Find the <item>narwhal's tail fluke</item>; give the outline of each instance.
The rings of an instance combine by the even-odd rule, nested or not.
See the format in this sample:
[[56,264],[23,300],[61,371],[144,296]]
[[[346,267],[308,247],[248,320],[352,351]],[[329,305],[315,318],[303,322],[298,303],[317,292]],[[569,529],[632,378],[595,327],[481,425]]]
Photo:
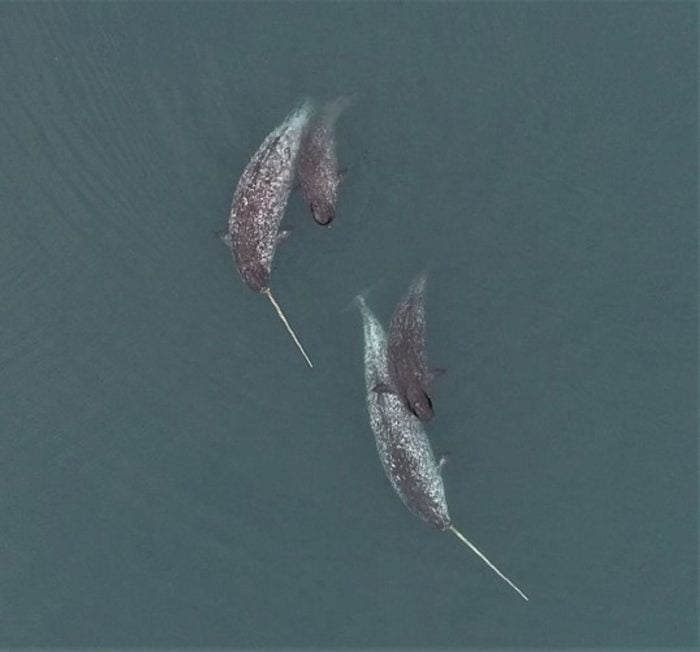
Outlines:
[[489,560],[481,551],[457,530],[454,526],[450,525],[449,529],[466,545],[492,570],[514,590],[526,601],[530,599]]
[[290,325],[287,319],[279,305],[274,298],[270,290],[268,289],[263,293],[267,295],[274,308],[299,350],[310,367],[314,368],[312,363],[300,342]]

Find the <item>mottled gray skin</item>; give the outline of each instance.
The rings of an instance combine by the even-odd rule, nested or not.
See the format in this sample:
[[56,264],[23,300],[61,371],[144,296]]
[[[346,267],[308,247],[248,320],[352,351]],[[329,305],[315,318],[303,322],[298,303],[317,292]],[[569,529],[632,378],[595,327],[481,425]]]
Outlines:
[[396,308],[389,328],[388,365],[390,380],[388,384],[401,399],[409,410],[421,421],[430,421],[433,416],[433,406],[428,392],[432,379],[427,363],[425,340],[424,294],[426,279],[425,275],[421,275],[413,282],[406,295]]
[[402,400],[394,394],[374,392],[375,385],[388,382],[387,353],[386,336],[383,329],[360,296],[358,302],[363,319],[365,380],[367,392],[367,400],[371,426],[374,433],[379,456],[386,475],[394,489],[408,509],[420,518],[439,530],[447,530],[451,525],[440,468],[436,461],[427,436],[420,422],[407,411]]
[[303,136],[312,112],[312,105],[307,100],[286,118],[284,122],[267,136],[244,170],[235,191],[229,218],[226,240],[230,244],[236,266],[244,282],[257,293],[269,291],[271,267],[280,232],[280,225],[291,190],[295,167]]
[[337,191],[340,180],[336,151],[335,124],[338,118],[350,102],[349,98],[341,97],[328,104],[311,122],[304,136],[298,162],[299,182],[306,202],[309,206],[314,220],[320,225],[329,225],[335,217],[337,201]]

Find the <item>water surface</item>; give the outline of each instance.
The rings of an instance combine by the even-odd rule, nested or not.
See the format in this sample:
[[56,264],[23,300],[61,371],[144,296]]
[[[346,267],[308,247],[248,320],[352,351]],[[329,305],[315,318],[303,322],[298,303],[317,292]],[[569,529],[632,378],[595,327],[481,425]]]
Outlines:
[[[697,11],[695,3],[386,4],[300,3],[5,3],[0,6],[0,361],[0,646],[180,646],[671,647],[697,644]],[[363,394],[361,319],[348,305],[361,289],[385,324],[412,277],[428,268],[427,317],[430,361],[449,370],[435,387],[436,418],[429,429],[436,453],[450,452],[445,485],[454,522],[532,597],[525,604],[451,536],[432,531],[405,510],[385,480],[374,448]],[[265,299],[244,288],[215,232],[225,224],[236,179],[262,138],[307,94],[323,101],[350,92],[361,98],[338,122],[339,158],[349,170],[332,230],[314,225],[297,192],[285,218],[295,229],[276,259],[272,287],[317,366],[309,371]]]

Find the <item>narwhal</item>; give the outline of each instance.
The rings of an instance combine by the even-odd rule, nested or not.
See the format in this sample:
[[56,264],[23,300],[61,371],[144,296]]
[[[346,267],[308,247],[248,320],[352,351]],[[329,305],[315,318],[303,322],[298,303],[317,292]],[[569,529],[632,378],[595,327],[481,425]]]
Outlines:
[[309,207],[315,221],[322,225],[329,225],[335,217],[338,186],[343,176],[343,172],[339,171],[336,152],[335,124],[339,116],[353,101],[352,97],[342,96],[326,104],[311,121],[304,135],[298,162],[299,183],[305,200]]
[[444,372],[442,368],[428,369],[425,339],[425,320],[424,299],[426,276],[424,272],[413,281],[407,293],[396,307],[389,327],[387,360],[389,375],[389,383],[378,383],[374,391],[398,394],[412,414],[422,421],[430,421],[433,416],[433,404],[429,394],[434,378]]
[[393,393],[373,391],[376,385],[390,380],[387,365],[387,342],[384,330],[360,295],[356,300],[363,318],[365,380],[367,391],[367,400],[371,427],[374,433],[378,454],[386,475],[395,491],[410,511],[435,528],[442,531],[449,530],[474,552],[492,570],[524,599],[529,598],[452,524],[448,509],[441,472],[442,463],[436,462],[430,443],[421,423],[406,409],[402,400]]
[[308,364],[313,365],[270,290],[271,267],[278,241],[287,234],[279,229],[292,187],[296,163],[302,139],[313,111],[312,103],[307,99],[287,116],[285,120],[266,137],[245,168],[236,187],[229,216],[228,227],[222,238],[231,248],[236,266],[243,280],[252,290],[267,296]]

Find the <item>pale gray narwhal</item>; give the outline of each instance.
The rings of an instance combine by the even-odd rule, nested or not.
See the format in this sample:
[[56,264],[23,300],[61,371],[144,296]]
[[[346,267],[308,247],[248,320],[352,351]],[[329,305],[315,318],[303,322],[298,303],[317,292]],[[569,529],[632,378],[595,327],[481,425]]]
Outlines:
[[307,99],[266,137],[242,173],[234,194],[227,229],[223,239],[231,248],[236,266],[243,280],[252,290],[267,296],[310,367],[312,363],[271,292],[270,283],[271,268],[277,244],[286,234],[280,227],[292,186],[297,159],[302,139],[313,111],[312,103]]
[[318,224],[328,226],[335,218],[337,199],[337,190],[344,173],[339,171],[336,152],[335,125],[338,118],[354,100],[354,96],[342,96],[326,104],[311,121],[304,136],[298,161],[299,182],[304,198],[310,209],[314,219]]
[[402,399],[393,393],[374,391],[375,386],[379,383],[385,383],[390,379],[387,364],[387,341],[383,328],[367,306],[362,296],[356,298],[363,318],[365,379],[367,394],[367,401],[371,427],[374,433],[378,454],[386,475],[395,491],[410,511],[435,528],[442,531],[449,530],[474,552],[482,561],[526,601],[528,597],[510,580],[452,524],[448,509],[441,472],[443,463],[436,462],[430,443],[421,423],[406,408]]
[[434,379],[445,372],[443,368],[428,369],[425,339],[425,296],[426,274],[422,273],[413,281],[407,293],[396,307],[389,328],[387,358],[390,382],[376,386],[374,391],[395,393],[403,400],[407,408],[419,419],[424,422],[432,419],[434,413],[432,400],[429,393]]

